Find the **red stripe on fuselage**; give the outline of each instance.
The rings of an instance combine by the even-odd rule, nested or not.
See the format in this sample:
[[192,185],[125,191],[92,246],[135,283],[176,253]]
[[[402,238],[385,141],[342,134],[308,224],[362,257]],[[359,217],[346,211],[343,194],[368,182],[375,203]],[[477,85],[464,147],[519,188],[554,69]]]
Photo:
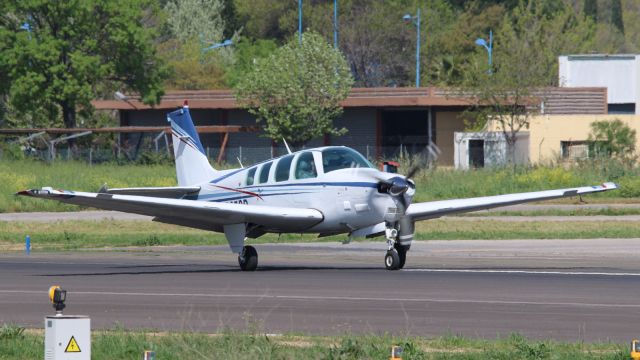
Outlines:
[[263,199],[259,194],[253,192],[242,190],[236,189],[218,185],[211,184],[207,184],[210,186],[220,188],[226,190],[237,192],[253,196],[259,198],[260,200],[264,200]]

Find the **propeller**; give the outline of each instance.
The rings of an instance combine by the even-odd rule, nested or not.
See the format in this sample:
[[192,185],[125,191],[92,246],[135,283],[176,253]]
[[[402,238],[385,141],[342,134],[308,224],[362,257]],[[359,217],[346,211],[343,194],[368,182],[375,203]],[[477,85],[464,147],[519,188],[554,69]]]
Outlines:
[[386,193],[395,198],[400,216],[398,220],[398,244],[407,247],[411,244],[415,230],[414,221],[409,217],[405,215],[415,193],[415,182],[410,179],[428,164],[424,161],[420,161],[409,168],[406,176],[396,176],[386,179],[380,179],[378,185],[378,191],[381,193]]

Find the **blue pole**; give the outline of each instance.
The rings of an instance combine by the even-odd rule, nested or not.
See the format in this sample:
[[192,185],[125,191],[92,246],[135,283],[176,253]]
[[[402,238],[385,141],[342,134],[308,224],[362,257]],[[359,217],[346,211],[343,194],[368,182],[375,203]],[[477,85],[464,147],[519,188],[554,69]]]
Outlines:
[[416,87],[420,87],[420,21],[421,23],[420,16],[420,10],[418,7],[417,14],[417,36],[416,57]]
[[298,30],[299,34],[299,44],[303,43],[302,42],[302,0],[300,0],[298,1],[299,13],[299,26]]
[[490,73],[492,70],[491,71],[492,67],[492,30],[490,30],[490,34],[489,49],[489,63]]
[[334,48],[338,49],[338,37],[337,30],[338,32],[337,13],[337,0],[334,0]]
[[25,249],[27,257],[29,255],[30,255],[31,246],[30,237],[29,235],[26,235],[25,242]]

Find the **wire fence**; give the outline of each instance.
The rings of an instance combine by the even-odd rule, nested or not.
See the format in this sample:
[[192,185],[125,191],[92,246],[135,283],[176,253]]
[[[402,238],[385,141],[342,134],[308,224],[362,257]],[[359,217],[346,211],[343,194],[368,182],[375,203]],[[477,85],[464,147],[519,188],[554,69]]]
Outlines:
[[[162,146],[157,148],[123,148],[113,147],[109,148],[91,147],[87,148],[77,147],[68,147],[58,148],[52,153],[50,149],[34,148],[22,146],[17,150],[21,153],[17,157],[15,151],[0,150],[0,159],[19,158],[33,158],[49,162],[72,161],[85,162],[90,165],[105,163],[127,163],[152,164],[173,163],[173,149]],[[226,166],[235,166],[240,164],[244,166],[263,161],[286,154],[287,150],[284,146],[260,147],[237,146],[224,148],[224,153],[220,156],[221,149],[217,147],[205,147],[205,153],[211,163]],[[412,158],[419,154],[426,159],[437,159],[437,154],[423,147],[421,151],[402,145],[396,146],[378,147],[371,145],[351,146],[373,163],[378,163],[382,161],[401,161]]]

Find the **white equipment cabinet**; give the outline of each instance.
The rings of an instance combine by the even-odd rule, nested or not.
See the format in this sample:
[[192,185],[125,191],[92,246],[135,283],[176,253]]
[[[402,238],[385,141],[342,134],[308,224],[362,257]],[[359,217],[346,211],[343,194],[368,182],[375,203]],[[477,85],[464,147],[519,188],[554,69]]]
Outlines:
[[45,316],[45,360],[91,360],[91,355],[90,322],[90,317],[83,316],[61,315],[63,316]]

